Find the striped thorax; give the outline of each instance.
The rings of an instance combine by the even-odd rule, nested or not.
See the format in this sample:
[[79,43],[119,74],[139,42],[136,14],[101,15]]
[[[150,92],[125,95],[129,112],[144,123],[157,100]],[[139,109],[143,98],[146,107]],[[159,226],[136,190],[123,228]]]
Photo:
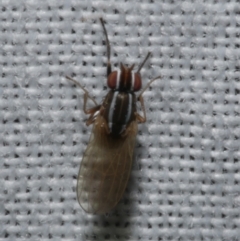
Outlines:
[[134,66],[132,66],[129,68],[121,64],[120,69],[116,71],[111,72],[108,77],[107,83],[109,88],[111,89],[105,98],[103,102],[102,110],[101,112],[105,119],[108,124],[109,131],[112,136],[116,136],[123,135],[125,130],[132,121],[135,120],[136,104],[136,99],[135,92],[141,89],[141,78],[140,73],[136,73],[132,70]]

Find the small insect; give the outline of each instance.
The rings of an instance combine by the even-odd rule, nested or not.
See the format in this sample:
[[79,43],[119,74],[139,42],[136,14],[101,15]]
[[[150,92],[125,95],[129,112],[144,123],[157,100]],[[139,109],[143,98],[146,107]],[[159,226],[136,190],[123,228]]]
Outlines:
[[[79,171],[77,182],[77,197],[80,205],[86,212],[94,214],[103,214],[108,212],[115,207],[121,198],[127,185],[132,165],[133,155],[137,131],[137,124],[146,122],[146,114],[142,95],[152,82],[160,77],[152,79],[140,93],[137,97],[134,92],[141,90],[142,83],[140,71],[151,53],[148,53],[136,72],[133,71],[134,65],[128,68],[121,63],[118,70],[112,72],[110,57],[110,46],[107,33],[103,19],[99,18],[106,38],[107,54],[107,84],[110,89],[103,101],[99,106],[85,88],[75,80],[69,77],[65,77],[72,81],[84,91],[84,100],[83,109],[85,113],[90,115],[85,124],[89,125],[93,124],[92,132],[89,143],[83,157]],[[136,101],[140,101],[143,116],[137,113],[136,105]],[[88,99],[91,99],[96,106],[88,110],[86,106]]]

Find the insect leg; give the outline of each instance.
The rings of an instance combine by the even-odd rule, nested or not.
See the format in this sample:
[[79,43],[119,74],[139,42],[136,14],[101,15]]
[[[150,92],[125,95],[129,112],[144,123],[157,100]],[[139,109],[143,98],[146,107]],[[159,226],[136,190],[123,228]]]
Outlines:
[[146,122],[146,113],[145,109],[144,100],[141,94],[138,98],[138,101],[140,101],[141,107],[143,114],[143,116],[142,116],[138,113],[137,112],[135,113],[137,121],[140,123],[142,123]]
[[86,89],[78,82],[72,78],[68,76],[66,76],[67,79],[71,81],[82,89],[84,92],[84,112],[87,114],[85,111],[86,110],[85,106],[86,108],[86,104],[85,102],[86,102],[88,98],[92,100],[96,106],[98,105],[95,100],[95,99],[91,97]]
[[111,52],[110,45],[108,37],[107,30],[106,30],[104,22],[102,18],[100,18],[100,21],[102,25],[106,39],[107,55],[107,75],[108,77],[111,72],[112,72],[111,69],[111,63],[110,58]]
[[[86,109],[84,106],[84,111],[86,114],[90,114],[89,118],[87,119],[86,124],[88,126],[94,123],[95,119],[96,119],[96,115],[95,115],[97,111],[98,113],[99,109],[100,111],[101,105],[97,105],[99,106],[96,106],[90,109]],[[85,103],[85,100],[84,101]]]
[[[95,118],[95,113],[100,110],[100,108],[101,106],[96,103],[95,99],[91,97],[86,89],[78,82],[70,77],[66,76],[67,79],[72,81],[73,82],[78,86],[84,91],[84,98],[83,109],[85,114],[90,114],[90,115],[86,123],[88,125],[92,124],[94,122]],[[95,106],[95,107],[88,109],[87,108],[87,102],[88,98],[92,100],[94,102]]]
[[138,121],[138,122],[143,123],[146,121],[146,113],[145,109],[144,100],[142,96],[143,94],[150,85],[156,80],[162,77],[160,76],[159,76],[155,78],[150,81],[143,89],[140,93],[138,97],[137,98],[138,101],[140,101],[141,107],[143,114],[143,116],[139,115],[141,114],[136,113],[136,117]]
[[156,80],[161,78],[161,76],[157,76],[159,77],[156,77],[149,82],[142,90],[137,98],[137,100],[140,100],[140,98],[146,90],[148,88],[149,88],[150,85]]

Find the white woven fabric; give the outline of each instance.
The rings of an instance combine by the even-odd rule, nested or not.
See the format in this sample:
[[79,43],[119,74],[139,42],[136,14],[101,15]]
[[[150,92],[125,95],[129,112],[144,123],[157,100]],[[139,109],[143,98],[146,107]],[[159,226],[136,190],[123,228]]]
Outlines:
[[[147,1],[102,1],[62,0],[58,1],[2,0],[0,4],[0,63],[0,203],[0,240],[125,240],[218,240],[235,241],[240,240],[240,164],[239,157],[240,111],[239,98],[240,78],[239,73],[240,41],[239,34],[240,14],[239,0],[222,1]],[[105,216],[95,216],[84,213],[76,199],[76,180],[82,156],[92,130],[83,123],[87,117],[82,110],[83,92],[64,77],[71,75],[86,87],[99,103],[106,93],[106,48],[99,16],[105,19],[112,48],[112,62],[117,69],[120,62],[138,65],[150,50],[153,54],[142,70],[144,86],[151,78],[161,75],[162,79],[154,82],[144,95],[148,121],[139,127],[134,163],[129,185],[121,201],[113,212]]]

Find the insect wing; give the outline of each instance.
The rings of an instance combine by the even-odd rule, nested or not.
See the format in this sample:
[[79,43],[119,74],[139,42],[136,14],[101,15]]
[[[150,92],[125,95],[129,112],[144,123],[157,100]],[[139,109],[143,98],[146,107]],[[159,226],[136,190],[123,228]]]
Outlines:
[[89,143],[82,160],[78,176],[77,191],[78,200],[82,208],[88,213],[101,214],[108,212],[118,203],[122,196],[127,184],[132,165],[133,153],[137,131],[137,122],[133,121],[129,126],[125,137],[113,138],[107,132],[105,126],[107,124],[104,118],[100,115],[98,115],[95,121]]

